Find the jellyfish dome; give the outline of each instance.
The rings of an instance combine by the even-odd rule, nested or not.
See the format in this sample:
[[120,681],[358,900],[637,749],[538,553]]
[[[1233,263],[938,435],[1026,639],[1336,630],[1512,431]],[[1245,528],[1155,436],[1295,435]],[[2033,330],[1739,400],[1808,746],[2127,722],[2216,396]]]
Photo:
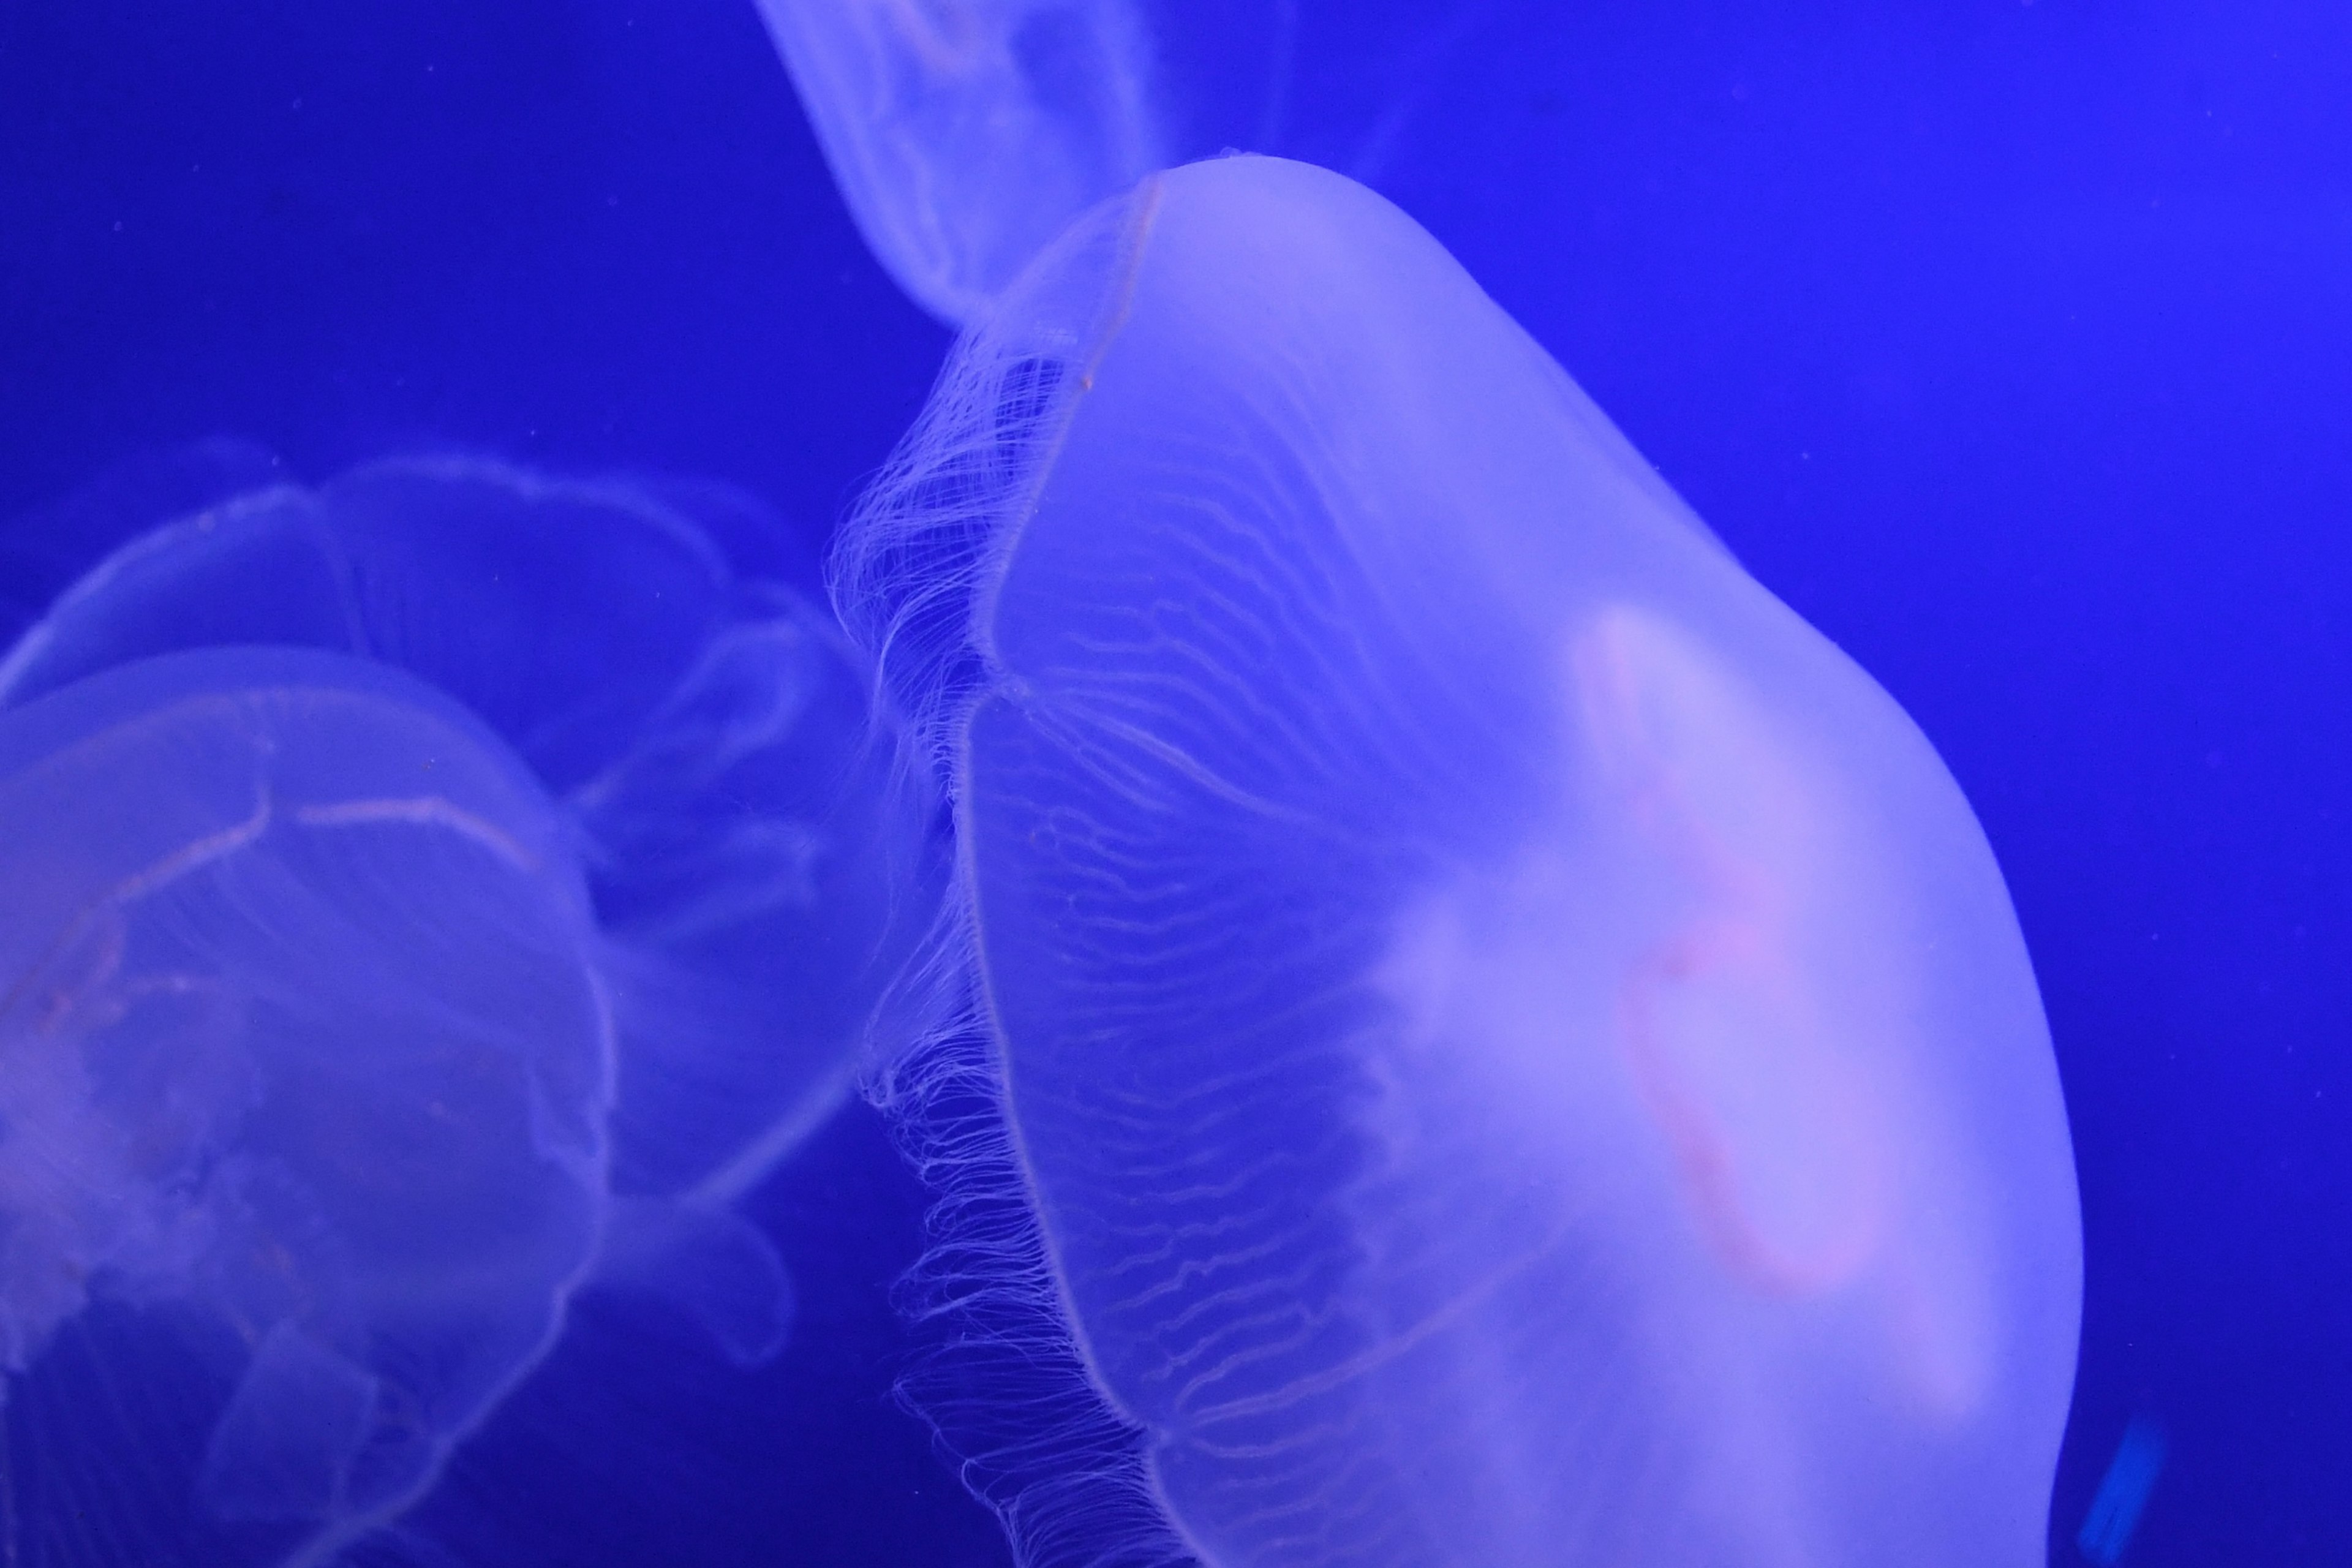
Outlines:
[[[480,460],[412,459],[370,465],[315,489],[276,484],[126,528],[119,501],[81,521],[108,549],[0,658],[0,739],[12,738],[6,866],[20,886],[0,964],[11,1059],[0,1063],[1,1545],[13,1563],[313,1563],[346,1551],[440,1560],[404,1523],[459,1445],[548,1352],[581,1289],[649,1296],[736,1365],[761,1363],[787,1342],[794,1297],[782,1258],[734,1203],[835,1110],[856,1079],[867,1022],[922,910],[926,809],[868,742],[868,685],[825,612],[783,584],[793,562],[763,518],[709,489],[553,482]],[[154,1389],[159,1405],[111,1402],[114,1388]]]
[[549,1349],[570,1293],[591,1269],[605,1213],[614,1031],[596,973],[588,896],[552,801],[480,723],[415,680],[345,658],[247,647],[133,661],[0,714],[0,801],[11,892],[0,917],[0,1351],[7,1431],[0,1460],[0,1558],[32,1568],[132,1563],[321,1563],[429,1487],[451,1450]]
[[194,647],[258,645],[326,649],[404,670],[478,716],[555,797],[588,881],[621,1046],[614,1156],[618,1191],[722,1202],[742,1192],[839,1104],[853,1085],[866,1018],[898,958],[920,822],[867,745],[866,682],[825,612],[786,584],[792,563],[764,520],[715,493],[545,479],[484,459],[404,458],[361,467],[323,485],[261,487],[148,527],[91,565],[0,663],[0,705],[11,705],[129,659]]
[[[940,1358],[911,1384],[1032,1562],[1313,1565],[2039,1563],[2080,1313],[2080,1237],[2069,1137],[2034,979],[1997,866],[1958,789],[1916,727],[1864,672],[1749,577],[1559,370],[1423,230],[1362,186],[1307,165],[1237,156],[1155,176],[1060,238],[961,344],[931,405],[839,548],[835,591],[954,799],[971,1016],[917,1047],[888,1088],[944,1197],[919,1301],[950,1323]],[[974,1406],[957,1361],[985,1355],[1061,1372],[1019,1408]]]

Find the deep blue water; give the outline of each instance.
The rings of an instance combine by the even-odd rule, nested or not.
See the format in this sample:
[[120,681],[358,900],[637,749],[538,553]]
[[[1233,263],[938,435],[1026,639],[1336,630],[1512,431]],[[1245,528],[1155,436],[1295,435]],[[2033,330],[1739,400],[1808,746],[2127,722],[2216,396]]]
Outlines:
[[[2080,1169],[2087,1269],[2081,1371],[2053,1506],[2053,1563],[2081,1561],[2074,1536],[2127,1426],[2153,1423],[2166,1456],[2124,1562],[2153,1565],[2352,1562],[2352,13],[2328,5],[1942,0],[1906,6],[1672,5],[1478,12],[1385,159],[1359,172],[1430,227],[1583,384],[1762,581],[1872,670],[1930,735],[1976,806],[2008,878],[2049,1008]],[[474,4],[47,5],[0,0],[0,517],[26,514],[131,456],[217,434],[261,442],[306,479],[386,452],[451,447],[558,470],[693,475],[742,486],[817,545],[919,406],[948,337],[898,293],[851,227],[750,0]],[[1007,1561],[992,1524],[887,1395],[903,1354],[888,1285],[917,1252],[922,1198],[870,1112],[854,1108],[771,1179],[753,1202],[801,1282],[794,1344],[754,1378],[730,1373],[661,1320],[592,1305],[551,1367],[461,1459],[435,1524],[470,1562],[983,1563]],[[0,589],[21,604],[54,589],[27,568]]]

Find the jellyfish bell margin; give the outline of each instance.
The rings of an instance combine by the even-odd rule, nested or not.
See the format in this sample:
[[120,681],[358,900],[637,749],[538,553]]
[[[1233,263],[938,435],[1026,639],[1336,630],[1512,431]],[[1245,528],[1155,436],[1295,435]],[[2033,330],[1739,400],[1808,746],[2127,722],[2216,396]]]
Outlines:
[[[1367,190],[1313,167],[1239,156],[1160,174],[1074,225],[963,338],[927,410],[836,548],[835,595],[955,804],[966,1016],[918,1048],[886,1089],[943,1202],[913,1297],[950,1343],[908,1385],[1031,1563],[1169,1560],[1189,1551],[1211,1564],[1475,1562],[2037,1563],[2074,1359],[2082,1266],[2071,1153],[2039,997],[1999,872],[1960,794],[1922,735],[1867,676],[1748,576],[1549,358],[1411,220]],[[970,1390],[999,1375],[1030,1380],[992,1407]]]

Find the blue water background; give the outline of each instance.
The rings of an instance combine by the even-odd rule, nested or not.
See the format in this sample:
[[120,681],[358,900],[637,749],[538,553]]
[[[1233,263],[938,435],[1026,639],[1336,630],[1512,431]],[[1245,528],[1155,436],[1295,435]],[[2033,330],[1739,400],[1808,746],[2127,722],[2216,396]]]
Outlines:
[[[1916,0],[1911,4],[1520,5],[1475,5],[1395,142],[1357,173],[1407,206],[1552,350],[1766,584],[1859,658],[1920,721],[1968,790],[2007,872],[2044,989],[2077,1142],[2088,1258],[2082,1373],[2052,1514],[2053,1563],[2081,1562],[2075,1533],[2130,1422],[2160,1426],[2167,1456],[2124,1563],[2352,1562],[2352,7],[2237,0]],[[226,3],[0,0],[0,517],[16,516],[140,451],[221,433],[264,442],[309,479],[383,452],[454,445],[557,469],[700,475],[744,486],[815,546],[919,405],[946,337],[895,292],[852,231],[748,0]],[[466,1528],[521,1533],[551,1563],[1000,1563],[994,1531],[887,1395],[902,1349],[887,1288],[916,1249],[920,1198],[870,1116],[854,1111],[778,1175],[754,1204],[800,1274],[801,1338],[758,1378],[736,1383],[664,1324],[592,1306],[557,1367],[467,1467]]]

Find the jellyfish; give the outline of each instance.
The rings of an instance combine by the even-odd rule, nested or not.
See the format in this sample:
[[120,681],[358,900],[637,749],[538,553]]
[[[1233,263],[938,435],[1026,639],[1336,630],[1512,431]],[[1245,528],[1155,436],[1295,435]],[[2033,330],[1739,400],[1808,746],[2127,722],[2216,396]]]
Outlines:
[[1474,33],[1486,48],[1522,47],[1541,13],[1501,18],[1493,5],[1397,11],[1286,3],[1237,7],[1161,0],[760,0],[760,7],[856,223],[884,268],[917,303],[951,325],[971,322],[1069,222],[1158,167],[1234,149],[1305,157],[1370,179],[1388,169],[1401,141],[1439,141],[1423,110],[1433,83],[1462,72]]
[[1130,0],[761,0],[761,15],[793,78],[853,216],[884,266],[918,303],[949,322],[967,321],[1077,213],[1126,187],[1163,161],[1145,93],[1146,40]]
[[478,458],[409,458],[368,464],[315,489],[283,483],[236,495],[130,538],[89,569],[0,661],[0,708],[130,659],[198,647],[259,645],[328,649],[407,671],[481,717],[558,801],[587,877],[622,1047],[614,1135],[618,1190],[728,1202],[754,1183],[851,1092],[866,1013],[897,959],[918,808],[879,785],[866,740],[865,682],[825,610],[786,584],[790,563],[765,521],[712,496],[638,484],[553,480]]
[[0,803],[11,891],[0,929],[0,1359],[8,1435],[0,1453],[0,1557],[19,1564],[320,1563],[427,1488],[451,1448],[549,1348],[569,1295],[592,1268],[605,1210],[614,1030],[593,961],[593,918],[557,809],[509,752],[453,702],[394,671],[310,651],[244,648],[179,653],[109,669],[0,715]]
[[[923,808],[875,776],[865,680],[824,612],[782,583],[791,561],[763,521],[709,489],[550,481],[484,460],[440,458],[378,462],[314,489],[278,483],[132,534],[86,571],[0,660],[0,724],[65,758],[37,776],[87,816],[52,826],[29,808],[5,817],[10,872],[56,881],[55,910],[35,907],[5,974],[32,1018],[123,1016],[128,995],[206,998],[200,1039],[104,1047],[137,1096],[63,1058],[58,1083],[0,1063],[0,1167],[21,1127],[20,1182],[79,1182],[97,1211],[0,1279],[10,1465],[0,1464],[0,1541],[26,1563],[160,1560],[306,1565],[399,1526],[459,1445],[548,1352],[577,1290],[632,1291],[687,1318],[727,1361],[759,1364],[788,1339],[793,1291],[773,1244],[733,1205],[849,1095],[870,1016],[920,905]],[[537,1266],[494,1190],[446,1198],[416,1168],[464,1157],[514,1187],[544,1164],[577,1201]],[[253,998],[298,1010],[323,1089],[281,1116],[257,1110],[277,1080]],[[127,1382],[194,1381],[180,1404],[134,1415],[140,1437],[79,1417]],[[152,1494],[152,1541],[59,1523],[140,1488]],[[132,740],[76,749],[49,712],[94,715]],[[127,910],[181,944],[125,970]],[[142,694],[182,669],[201,695],[147,717]],[[552,1088],[482,1054],[494,1046],[517,1062],[572,1063]],[[124,1308],[169,1316],[176,1340],[116,1329]],[[541,981],[509,948],[538,943],[570,966]],[[235,1461],[155,1461],[152,1452],[201,1440]],[[436,1042],[441,1021],[489,1042],[472,1060]],[[278,1174],[294,1136],[333,1169]],[[254,1363],[220,1407],[215,1386],[242,1353]],[[236,1204],[284,1209],[263,1231]],[[404,1290],[389,1328],[369,1314]]]
[[[905,765],[950,791],[957,834],[954,938],[940,956],[963,1011],[911,1045],[879,1087],[942,1198],[911,1301],[941,1332],[908,1386],[1031,1563],[1374,1565],[2039,1563],[2079,1323],[2081,1239],[2067,1123],[2029,959],[1989,845],[1935,751],[1884,689],[1744,572],[1553,362],[1409,217],[1356,183],[1298,163],[1234,156],[1157,175],[1076,224],[961,341],[931,403],[837,546],[835,595],[909,726]],[[1032,1381],[1017,1403],[972,1395],[981,1364]]]

